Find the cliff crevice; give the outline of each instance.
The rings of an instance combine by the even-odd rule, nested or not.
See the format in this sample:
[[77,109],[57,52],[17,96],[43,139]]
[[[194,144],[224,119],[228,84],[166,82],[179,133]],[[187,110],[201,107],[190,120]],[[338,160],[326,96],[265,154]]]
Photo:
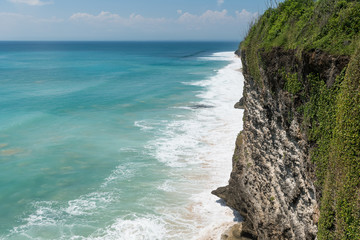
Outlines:
[[244,106],[244,129],[238,136],[233,157],[233,168],[228,186],[217,189],[213,193],[226,201],[227,205],[239,211],[242,216],[247,220],[256,231],[258,239],[315,239],[319,217],[319,202],[321,191],[316,189],[314,183],[316,179],[314,167],[310,160],[309,152],[313,144],[307,137],[302,114],[296,110],[310,99],[305,93],[302,98],[289,92],[286,88],[287,77],[285,73],[302,76],[304,88],[310,88],[308,77],[311,73],[316,72],[323,78],[327,79],[326,83],[330,86],[334,84],[336,78],[349,62],[349,56],[336,56],[315,50],[303,52],[300,58],[294,50],[285,50],[281,48],[275,48],[268,52],[264,51],[260,52],[262,63],[259,67],[262,84],[258,84],[247,71],[246,51],[241,51],[241,57],[243,64],[243,72],[245,79],[243,98]]
[[236,106],[245,109],[243,121],[244,129],[238,136],[233,157],[233,167],[228,186],[217,189],[212,193],[224,199],[229,206],[237,210],[243,215],[247,228],[253,231],[251,239],[360,239],[360,92],[359,88],[360,74],[360,2],[356,0],[285,0],[273,8],[268,9],[250,28],[247,36],[235,53],[241,56],[245,80],[243,98]]
[[240,212],[253,239],[360,239],[360,93],[359,89],[360,43],[359,27],[360,21],[360,2],[353,0],[285,0],[276,7],[268,9],[250,29],[248,35],[235,53],[241,56],[245,80],[243,98],[236,106],[244,109],[243,130],[239,133],[233,158],[233,167],[228,185],[212,192],[226,201],[227,205]]

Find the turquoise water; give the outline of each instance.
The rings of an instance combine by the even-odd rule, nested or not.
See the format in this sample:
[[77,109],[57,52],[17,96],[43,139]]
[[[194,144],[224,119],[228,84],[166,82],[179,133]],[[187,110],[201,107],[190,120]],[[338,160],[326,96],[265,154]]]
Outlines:
[[[224,158],[231,166],[231,153],[234,138],[240,128],[240,111],[233,112],[232,106],[241,95],[240,63],[230,51],[236,49],[238,43],[184,42],[0,42],[0,207],[0,238],[7,239],[189,239],[199,233],[198,228],[210,224],[197,216],[215,201],[206,189],[218,184],[223,175],[213,179],[208,177],[216,172],[230,173],[229,167],[218,166],[216,160]],[[209,142],[217,138],[229,140],[224,148]],[[239,118],[238,122],[232,125],[233,118]],[[223,150],[212,152],[217,146]],[[224,126],[230,133],[225,135]],[[197,202],[204,208],[198,208]],[[203,202],[210,201],[210,205]]]

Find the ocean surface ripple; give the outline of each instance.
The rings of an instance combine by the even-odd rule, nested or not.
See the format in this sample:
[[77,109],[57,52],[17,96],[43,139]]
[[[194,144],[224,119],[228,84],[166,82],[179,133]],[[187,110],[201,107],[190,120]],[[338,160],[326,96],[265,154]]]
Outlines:
[[222,231],[235,220],[233,212],[224,206],[209,192],[221,185],[226,185],[231,169],[231,161],[236,135],[242,128],[242,111],[232,108],[241,96],[243,85],[240,60],[231,51],[236,48],[236,43],[165,43],[100,43],[57,42],[43,43],[4,43],[0,44],[0,58],[2,69],[0,73],[0,182],[0,239],[89,239],[135,239],[218,239]]

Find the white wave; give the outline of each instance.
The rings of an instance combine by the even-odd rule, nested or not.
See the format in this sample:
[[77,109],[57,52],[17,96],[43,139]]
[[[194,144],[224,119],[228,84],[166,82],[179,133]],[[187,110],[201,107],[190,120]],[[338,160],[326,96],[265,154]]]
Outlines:
[[[54,201],[42,201],[33,203],[33,207],[35,208],[34,212],[30,214],[22,220],[24,224],[13,228],[7,238],[12,238],[13,236],[24,235],[32,235],[35,228],[36,229],[42,229],[41,231],[53,226],[58,231],[62,231],[62,229],[71,229],[74,224],[71,222],[74,216],[90,216],[104,208],[110,203],[116,200],[115,193],[105,192],[94,192],[89,194],[83,195],[76,199],[68,201],[64,206],[60,202]],[[67,239],[67,236],[64,236],[60,239]],[[35,238],[38,239],[47,239],[45,238]]]
[[[80,236],[72,231],[74,223],[78,228],[82,223],[75,223],[73,219],[96,217],[103,212],[99,209],[104,208],[113,203],[120,204],[118,197],[119,193],[111,192],[94,192],[69,201],[62,205],[58,202],[39,202],[35,204],[35,211],[24,219],[24,224],[13,229],[9,236],[27,236],[33,233],[34,227],[51,226],[57,226],[62,239],[83,240],[122,239],[126,240],[187,239],[219,239],[224,227],[233,222],[234,215],[231,210],[216,202],[218,198],[210,194],[211,190],[226,184],[231,170],[231,158],[233,153],[235,139],[242,126],[242,110],[233,109],[233,104],[241,98],[243,78],[238,70],[241,66],[239,59],[229,54],[220,53],[213,56],[213,60],[222,57],[231,63],[217,72],[213,77],[196,83],[204,89],[196,94],[201,100],[198,104],[214,107],[193,109],[188,112],[188,116],[174,116],[175,120],[171,121],[141,120],[133,124],[144,131],[152,131],[156,136],[155,140],[148,142],[146,148],[156,159],[170,167],[169,176],[172,180],[167,180],[158,186],[158,190],[162,190],[167,198],[161,206],[154,206],[156,215],[136,216],[130,216],[119,218],[105,227],[83,226],[89,230],[90,234],[86,236]],[[110,189],[109,185],[129,178],[137,174],[130,165],[119,165],[104,181],[100,189],[104,191]],[[124,152],[129,149],[119,149]]]
[[[240,72],[236,71],[241,65],[239,59],[234,57],[230,58],[228,56],[227,60],[232,60],[231,64],[220,70],[216,75],[209,79],[198,82],[198,85],[203,86],[203,91],[198,93],[198,97],[202,99],[198,104],[214,107],[210,108],[200,108],[192,111],[188,119],[176,120],[168,123],[166,127],[159,137],[149,143],[147,148],[153,151],[153,155],[160,161],[172,167],[184,167],[190,164],[198,164],[209,160],[204,157],[204,153],[216,147],[216,150],[211,153],[217,156],[228,152],[232,154],[234,143],[234,139],[241,128],[241,117],[242,111],[233,108],[233,105],[240,99],[242,92],[242,76]],[[225,142],[232,147],[222,146],[225,139],[230,139]],[[225,57],[227,53],[221,53]]]
[[220,186],[226,185],[231,171],[232,157],[238,132],[242,129],[242,110],[234,109],[234,104],[241,98],[243,89],[243,77],[240,71],[241,65],[239,58],[235,57],[233,53],[217,53],[207,60],[217,60],[221,58],[231,62],[227,66],[217,71],[215,76],[192,84],[203,87],[203,90],[196,94],[202,100],[196,104],[214,107],[210,108],[191,109],[187,118],[176,119],[168,123],[165,128],[158,132],[158,138],[148,143],[147,148],[157,160],[173,168],[171,174],[176,175],[181,181],[166,181],[158,188],[173,195],[168,196],[175,199],[185,194],[188,198],[187,203],[161,207],[158,210],[169,224],[166,225],[167,231],[167,239],[219,239],[224,230],[234,222],[234,215],[232,210],[223,206],[217,202],[218,198],[210,194],[211,190],[215,189]]
[[92,236],[86,239],[91,240],[159,240],[165,238],[166,231],[163,223],[161,219],[153,217],[138,217],[134,220],[117,219],[115,223],[108,227],[104,229],[100,230]]
[[174,186],[172,185],[172,181],[168,180],[167,179],[164,183],[157,187],[157,189],[167,192],[175,192],[176,190]]
[[80,199],[76,199],[76,200],[69,201],[69,206],[66,210],[66,212],[72,215],[86,215],[91,214],[90,210],[92,210],[96,208],[96,202],[92,201],[89,201]]
[[144,131],[152,130],[155,128],[153,127],[148,125],[147,122],[148,121],[142,120],[140,121],[135,121],[134,126],[139,127],[140,129]]
[[111,192],[93,192],[88,194],[80,196],[80,198],[68,201],[67,206],[59,210],[67,213],[71,215],[85,215],[83,216],[95,214],[94,213],[96,208],[96,210],[107,207],[106,206],[106,205],[116,200],[116,196]]
[[54,226],[59,223],[59,219],[63,219],[61,217],[61,212],[57,211],[55,206],[59,203],[52,201],[48,201],[46,202],[40,202],[34,203],[34,207],[36,208],[36,211],[28,216],[24,220],[26,223],[22,225],[15,227],[11,230],[9,235],[6,237],[9,237],[14,234],[19,234],[26,235],[27,231],[32,227],[37,226],[35,227],[44,226]]
[[137,150],[135,148],[127,147],[120,147],[119,150],[121,152],[136,152]]
[[117,166],[115,170],[113,170],[111,174],[105,180],[101,187],[106,187],[111,183],[115,182],[115,181],[127,179],[134,176],[135,175],[134,168],[129,165],[130,164],[124,164],[126,165],[121,165]]
[[28,225],[44,226],[45,225],[55,225],[60,217],[60,213],[53,207],[58,203],[55,202],[43,202],[36,204],[39,205],[35,213],[31,214],[25,219],[28,223]]
[[114,199],[113,195],[114,194],[105,192],[101,193],[97,192],[95,192],[82,196],[78,199],[68,201],[68,206],[63,210],[67,213],[71,215],[91,215],[93,214],[95,209],[100,209],[105,207],[107,203],[111,203]]
[[139,120],[134,122],[134,126],[138,127],[143,131],[148,131],[153,130],[160,125],[166,124],[168,122],[165,120],[158,121],[148,120]]
[[203,60],[220,61],[229,61],[229,59],[234,57],[235,56],[234,52],[219,52],[217,53],[213,53],[212,55],[205,57],[199,57],[199,59]]

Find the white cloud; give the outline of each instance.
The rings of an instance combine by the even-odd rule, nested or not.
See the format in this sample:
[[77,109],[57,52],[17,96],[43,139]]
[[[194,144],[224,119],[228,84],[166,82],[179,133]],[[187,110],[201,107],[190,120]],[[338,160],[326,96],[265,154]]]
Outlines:
[[258,17],[258,13],[253,13],[249,12],[244,9],[241,12],[237,11],[235,12],[236,16],[238,19],[242,19],[248,21],[248,20],[252,21]]
[[129,26],[138,24],[155,25],[177,24],[185,26],[204,27],[205,25],[209,27],[216,25],[234,24],[237,22],[242,21],[246,22],[251,21],[257,16],[257,13],[252,13],[245,10],[245,9],[240,12],[236,11],[234,15],[229,15],[228,11],[224,9],[225,10],[219,11],[208,10],[201,14],[200,15],[192,14],[188,12],[184,12],[181,10],[177,10],[179,17],[175,19],[157,18],[148,18],[138,14],[134,13],[127,17],[123,17],[117,14],[103,11],[96,15],[81,12],[73,14],[68,20],[79,22],[77,23],[102,24],[115,24]]
[[138,14],[132,14],[128,17],[124,17],[114,13],[103,11],[96,15],[87,13],[75,13],[68,19],[78,25],[76,26],[92,27],[92,31],[103,31],[115,33],[122,33],[127,31],[136,35],[145,34],[153,34],[151,37],[159,38],[164,37],[176,40],[176,38],[182,39],[186,37],[191,40],[193,35],[198,39],[212,39],[212,37],[217,39],[221,38],[225,39],[229,38],[236,39],[236,37],[241,38],[246,32],[249,22],[253,21],[256,17],[258,13],[252,13],[245,10],[235,12],[231,14],[225,9],[221,11],[208,10],[200,14],[194,14],[180,10],[176,11],[179,15],[176,19],[164,18],[148,18]]
[[258,14],[249,12],[244,9],[240,12],[235,10],[235,14],[231,15],[225,9],[221,11],[208,10],[203,13],[198,15],[187,12],[183,12],[182,10],[177,10],[179,17],[175,19],[163,18],[148,18],[138,14],[134,13],[127,17],[123,17],[117,14],[103,11],[96,15],[82,12],[75,13],[68,19],[79,23],[102,24],[108,24],[110,23],[124,25],[128,26],[136,24],[144,24],[148,25],[151,24],[155,25],[168,24],[175,24],[195,26],[199,27],[203,27],[206,25],[209,27],[215,26],[211,24],[220,25],[233,24],[239,21],[243,21],[245,22],[252,21]]
[[53,2],[45,2],[38,0],[7,0],[13,3],[28,4],[26,5],[37,6],[41,6],[51,4],[53,4]]
[[115,14],[108,12],[103,11],[98,14],[99,15],[94,15],[87,13],[76,13],[74,14],[69,18],[71,21],[84,22],[99,24],[109,23],[118,24],[126,26],[128,26],[136,24],[157,24],[167,21],[163,18],[146,18],[141,15],[133,13],[129,17],[125,18],[117,14]]
[[38,18],[33,16],[14,13],[0,13],[0,30],[3,34],[0,36],[0,40],[25,40],[27,39],[62,40],[152,40],[240,40],[246,34],[249,22],[253,21],[257,17],[257,13],[252,13],[245,10],[229,12],[225,9],[221,11],[208,10],[200,14],[195,14],[178,10],[178,14],[173,18],[150,18],[134,13],[128,16],[122,16],[116,13],[104,11],[94,14],[83,12],[75,13],[66,19],[50,18]]
[[211,38],[209,36],[220,39],[223,38],[241,39],[246,33],[250,22],[254,21],[254,19],[259,15],[256,13],[252,13],[245,10],[239,11],[235,11],[235,14],[231,14],[225,9],[221,11],[208,10],[203,13],[198,15],[187,12],[183,13],[176,21],[179,29],[184,29],[201,38],[201,33],[206,38]]
[[225,22],[231,19],[232,17],[227,15],[227,10],[220,11],[216,11],[208,10],[207,11],[200,15],[194,15],[187,12],[183,13],[178,19],[178,22],[186,24],[187,23],[189,23],[193,25],[199,24],[203,24],[215,22],[218,23]]
[[98,14],[99,15],[94,15],[87,13],[77,13],[73,14],[70,18],[70,20],[83,21],[118,21],[123,19],[118,15],[103,11]]
[[219,6],[223,4],[224,2],[224,0],[217,0],[217,2]]

